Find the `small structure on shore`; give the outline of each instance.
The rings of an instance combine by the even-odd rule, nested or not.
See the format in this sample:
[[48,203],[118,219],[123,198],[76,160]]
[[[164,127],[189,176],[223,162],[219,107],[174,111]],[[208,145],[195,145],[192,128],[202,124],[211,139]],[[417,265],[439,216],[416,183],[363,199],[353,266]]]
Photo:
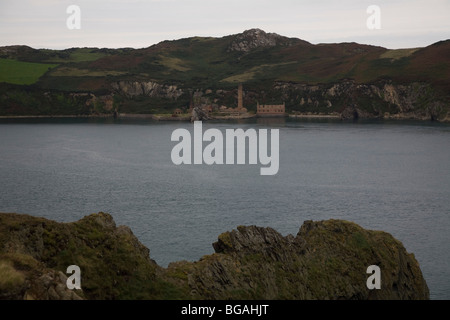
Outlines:
[[175,117],[176,117],[182,114],[183,112],[180,108],[176,108],[173,113],[172,116]]
[[258,101],[257,106],[257,115],[260,116],[285,116],[285,102],[281,105],[260,105]]

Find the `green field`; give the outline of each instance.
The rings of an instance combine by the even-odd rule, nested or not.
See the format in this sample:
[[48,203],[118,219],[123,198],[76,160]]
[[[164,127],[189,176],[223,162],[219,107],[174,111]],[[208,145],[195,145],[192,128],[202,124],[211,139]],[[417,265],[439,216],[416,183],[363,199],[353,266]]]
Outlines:
[[56,63],[79,62],[85,62],[94,61],[100,58],[107,56],[109,54],[102,52],[100,52],[99,49],[93,48],[71,48],[73,49],[68,49],[60,52],[59,51],[60,55],[54,55],[55,51],[47,49],[41,49],[41,52],[49,55],[51,57],[42,61],[52,63]]
[[0,82],[12,83],[13,84],[27,85],[35,83],[42,75],[50,69],[57,66],[56,64],[48,64],[38,63],[24,62],[8,59],[0,59]]
[[380,55],[379,57],[382,58],[390,59],[395,60],[401,59],[401,58],[410,56],[415,52],[419,50],[421,48],[411,48],[407,49],[396,49],[388,50]]
[[59,68],[52,70],[49,74],[49,76],[64,77],[89,77],[87,76],[94,77],[102,77],[110,75],[111,76],[117,76],[126,74],[126,72],[122,71],[107,71],[109,70],[104,71],[102,70],[98,71],[94,71],[87,69],[81,69],[66,67],[59,67]]

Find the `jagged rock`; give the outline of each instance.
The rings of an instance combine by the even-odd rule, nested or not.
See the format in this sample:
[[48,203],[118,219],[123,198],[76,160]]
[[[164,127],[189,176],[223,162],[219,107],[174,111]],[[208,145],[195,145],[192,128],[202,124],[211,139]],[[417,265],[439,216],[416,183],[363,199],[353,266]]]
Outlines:
[[341,118],[344,119],[355,119],[353,120],[362,119],[373,118],[373,115],[372,115],[365,111],[359,108],[355,105],[351,105],[353,106],[346,107],[341,113]]
[[174,85],[162,85],[155,82],[149,81],[120,81],[111,83],[111,87],[116,91],[125,95],[128,97],[140,96],[141,95],[152,97],[160,97],[172,99],[176,99],[183,94],[183,90],[178,88]]
[[208,113],[205,111],[200,107],[195,107],[192,109],[191,118],[190,122],[198,121],[210,120]]
[[[240,226],[235,230],[221,234],[213,245],[215,253],[204,257],[196,262],[183,261],[170,264],[166,269],[160,267],[150,258],[148,249],[140,243],[128,227],[116,225],[112,217],[104,212],[87,216],[74,223],[61,223],[26,215],[0,214],[0,299],[223,299],[429,299],[429,291],[418,264],[413,255],[407,252],[401,243],[386,232],[366,230],[351,222],[338,220],[306,221],[295,236],[283,236],[273,229],[254,226]],[[77,264],[81,270],[81,290],[69,290],[66,285],[67,277],[64,273],[68,265]],[[367,275],[366,270],[369,265],[378,265],[381,270],[381,290],[369,290],[366,285]]]
[[343,80],[338,83],[332,84],[311,85],[280,82],[275,82],[273,90],[286,97],[298,97],[296,104],[307,112],[317,112],[319,106],[323,106],[331,113],[340,113],[342,119],[369,118],[389,118],[431,120],[445,121],[449,115],[446,109],[447,102],[427,83],[414,82],[407,85],[401,84],[395,84],[391,81],[381,80],[371,84],[359,84],[352,80]]
[[[368,231],[351,222],[334,220],[316,222],[306,221],[300,229],[296,237],[289,236],[284,237],[271,228],[262,228],[254,226],[244,227],[220,235],[217,242],[213,244],[216,254],[205,258],[193,266],[194,270],[190,273],[189,284],[192,289],[199,297],[209,299],[229,299],[236,298],[236,292],[240,292],[237,298],[280,299],[429,299],[429,291],[418,264],[413,255],[406,252],[402,244],[390,235],[380,231]],[[366,285],[367,276],[366,270],[369,265],[378,265],[381,269],[383,287],[379,290],[369,290]]]
[[[142,245],[128,227],[123,226],[117,227],[111,215],[104,213],[88,215],[75,223],[59,223],[45,219],[26,215],[8,214],[0,214],[0,264],[9,265],[9,273],[18,279],[4,287],[8,290],[2,290],[2,285],[0,280],[0,298],[11,299],[77,299],[78,297],[92,299],[126,299],[131,297],[135,298],[141,296],[148,298],[155,297],[155,291],[154,286],[161,286],[160,281],[155,279],[156,269],[161,268],[149,258],[149,249]],[[78,265],[81,270],[81,290],[67,291],[65,271],[69,265]],[[145,293],[132,292],[131,286],[142,287]],[[70,294],[74,292],[77,296]]]
[[237,51],[247,53],[254,49],[258,48],[262,48],[273,47],[279,45],[287,46],[292,45],[302,40],[297,40],[297,41],[288,38],[274,33],[267,33],[260,29],[255,28],[253,29],[247,30],[240,34],[236,35],[226,51]]
[[82,293],[81,289],[76,291],[68,289],[66,285],[67,277],[60,271],[51,270],[38,278],[33,280],[30,285],[30,289],[25,292],[24,296],[24,300],[84,300],[78,293]]

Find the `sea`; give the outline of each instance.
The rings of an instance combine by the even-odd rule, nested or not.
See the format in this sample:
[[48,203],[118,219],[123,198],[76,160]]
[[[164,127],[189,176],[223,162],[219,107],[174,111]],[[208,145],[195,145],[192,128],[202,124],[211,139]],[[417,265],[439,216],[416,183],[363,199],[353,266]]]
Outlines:
[[150,249],[150,257],[165,268],[170,262],[183,260],[194,261],[214,252],[212,244],[222,232],[234,230],[240,225],[254,225],[273,228],[284,235],[296,235],[304,220],[342,219],[352,221],[367,229],[387,231],[403,243],[408,252],[414,253],[429,287],[431,299],[450,299],[450,124],[422,121],[364,120],[265,118],[203,123],[203,130],[216,129],[224,133],[228,129],[279,130],[279,171],[273,175],[260,175],[261,164],[187,164],[175,165],[170,154],[178,143],[170,138],[176,129],[185,129],[193,133],[193,123],[176,121],[157,121],[141,119],[41,118],[37,119],[0,119],[0,212],[14,212],[43,217],[61,222],[71,222],[100,211],[110,213],[118,225],[127,225],[144,245]]

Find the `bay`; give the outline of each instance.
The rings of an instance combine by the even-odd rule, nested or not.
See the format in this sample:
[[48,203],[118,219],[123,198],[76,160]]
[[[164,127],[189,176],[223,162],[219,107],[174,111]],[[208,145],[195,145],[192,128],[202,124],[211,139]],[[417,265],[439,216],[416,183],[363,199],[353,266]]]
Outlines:
[[240,225],[254,225],[271,227],[283,234],[296,234],[304,220],[343,219],[353,221],[365,228],[389,232],[404,244],[408,252],[413,252],[419,262],[433,299],[450,299],[450,125],[432,122],[396,121],[365,121],[266,119],[203,123],[203,129],[216,128],[224,132],[228,128],[280,129],[280,168],[275,176],[260,176],[260,165],[173,165],[170,154],[176,142],[171,141],[171,133],[178,128],[192,129],[192,124],[183,122],[161,122],[138,120],[87,119],[1,119],[0,124],[0,212],[24,213],[64,222],[75,221],[88,214],[101,211],[110,213],[118,224],[129,226],[142,243],[149,248],[151,258],[163,267],[174,261],[185,260],[193,261],[213,252],[212,244],[220,233],[234,229]]

